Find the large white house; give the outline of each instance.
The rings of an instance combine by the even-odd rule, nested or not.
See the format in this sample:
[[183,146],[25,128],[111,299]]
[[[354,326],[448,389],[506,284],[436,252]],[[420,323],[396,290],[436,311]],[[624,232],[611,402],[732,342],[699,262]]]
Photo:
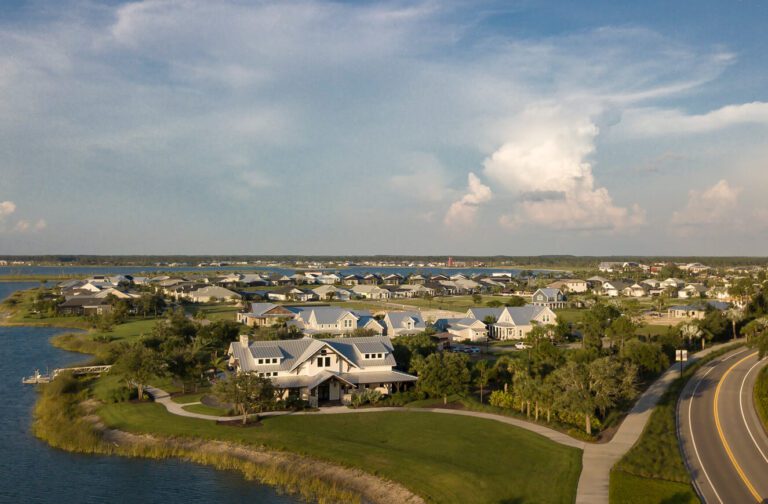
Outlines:
[[426,325],[420,313],[416,311],[393,311],[386,313],[383,322],[386,329],[386,334],[391,337],[416,334],[426,330]]
[[318,307],[291,307],[290,310],[296,313],[295,317],[286,323],[288,328],[294,327],[308,336],[325,334],[340,335],[346,335],[352,333],[356,330],[369,330],[379,335],[383,334],[384,328],[382,324],[372,316],[369,311],[361,310],[348,310],[336,307],[322,306]]
[[532,304],[536,306],[545,306],[554,309],[565,308],[566,304],[566,298],[560,289],[552,288],[545,288],[539,289],[532,295]]
[[253,373],[270,378],[282,398],[294,396],[307,400],[315,407],[327,401],[339,401],[348,402],[352,391],[362,389],[374,389],[387,394],[417,380],[415,376],[395,370],[396,363],[390,338],[382,336],[349,338],[281,340],[248,342],[248,336],[241,336],[239,341],[231,343],[228,352],[230,366],[240,372]]
[[501,340],[526,338],[535,325],[540,324],[548,325],[557,323],[557,315],[549,307],[543,306],[526,305],[521,307],[477,308],[471,308],[467,311],[466,318],[482,321],[487,323],[490,337]]

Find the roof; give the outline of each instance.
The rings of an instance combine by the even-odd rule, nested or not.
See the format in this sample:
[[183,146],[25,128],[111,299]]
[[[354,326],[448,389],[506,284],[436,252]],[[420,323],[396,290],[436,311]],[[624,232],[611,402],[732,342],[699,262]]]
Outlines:
[[[372,336],[370,337],[357,337],[318,339],[306,338],[291,340],[257,341],[251,342],[248,348],[252,357],[259,358],[282,357],[280,364],[271,364],[270,369],[280,371],[290,371],[294,369],[325,347],[329,347],[355,367],[376,366],[395,366],[396,362],[393,355],[393,348],[389,338],[384,336]],[[241,368],[245,371],[253,371],[245,349],[239,342],[235,342],[230,345],[230,352],[240,363]],[[381,359],[362,359],[365,353],[384,353],[385,357]]]
[[75,297],[71,298],[62,303],[57,306],[62,307],[67,307],[96,306],[108,304],[108,300],[105,298],[100,298],[80,296]]
[[393,311],[387,313],[386,317],[389,321],[393,327],[398,328],[405,326],[405,321],[409,318],[413,320],[415,326],[424,327],[424,322],[419,312],[413,311]]

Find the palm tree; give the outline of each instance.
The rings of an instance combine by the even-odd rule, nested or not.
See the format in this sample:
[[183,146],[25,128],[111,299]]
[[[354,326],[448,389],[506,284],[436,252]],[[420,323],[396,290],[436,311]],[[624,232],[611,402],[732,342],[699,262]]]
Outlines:
[[729,309],[726,315],[729,320],[732,324],[732,329],[733,339],[736,339],[738,337],[737,330],[737,324],[743,320],[745,316],[743,310],[734,307],[734,308]]

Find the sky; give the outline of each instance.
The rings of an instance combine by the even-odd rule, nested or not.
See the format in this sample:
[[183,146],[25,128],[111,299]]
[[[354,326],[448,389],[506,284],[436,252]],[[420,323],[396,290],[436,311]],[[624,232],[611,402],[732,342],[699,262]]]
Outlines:
[[121,2],[4,0],[0,15],[0,254],[137,254],[688,255],[765,255],[768,248],[768,45],[768,4],[765,0],[648,2],[460,1],[374,2],[165,0]]

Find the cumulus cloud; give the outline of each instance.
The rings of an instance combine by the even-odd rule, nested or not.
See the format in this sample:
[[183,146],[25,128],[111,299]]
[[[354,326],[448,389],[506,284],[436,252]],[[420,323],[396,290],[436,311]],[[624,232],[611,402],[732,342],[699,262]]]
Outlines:
[[488,186],[483,184],[475,174],[470,172],[468,176],[468,187],[466,192],[462,198],[451,205],[448,210],[444,219],[444,223],[449,226],[456,225],[466,225],[470,224],[474,221],[479,205],[487,202],[492,199],[492,191]]
[[16,206],[14,202],[10,201],[2,201],[0,204],[0,221],[4,220],[7,217],[12,214],[16,211]]
[[615,205],[607,189],[596,184],[589,158],[595,149],[595,142],[599,129],[586,111],[570,111],[558,106],[533,106],[520,114],[509,134],[509,139],[484,162],[484,174],[514,197],[513,210],[502,215],[499,222],[508,229],[523,226],[561,230],[618,230],[643,224],[645,220],[645,212],[636,205],[629,209]]
[[738,205],[741,188],[731,186],[724,178],[711,187],[703,191],[693,190],[689,192],[687,204],[684,208],[673,213],[670,224],[683,227],[696,227],[716,225],[728,222],[732,220]]
[[[15,203],[11,201],[2,201],[0,204],[0,232],[10,230],[18,233],[35,232],[40,231],[46,228],[47,224],[45,220],[41,219],[33,223],[26,219],[20,219],[12,224],[7,220],[11,215],[16,213],[17,207]],[[5,222],[12,225],[6,227]]]

